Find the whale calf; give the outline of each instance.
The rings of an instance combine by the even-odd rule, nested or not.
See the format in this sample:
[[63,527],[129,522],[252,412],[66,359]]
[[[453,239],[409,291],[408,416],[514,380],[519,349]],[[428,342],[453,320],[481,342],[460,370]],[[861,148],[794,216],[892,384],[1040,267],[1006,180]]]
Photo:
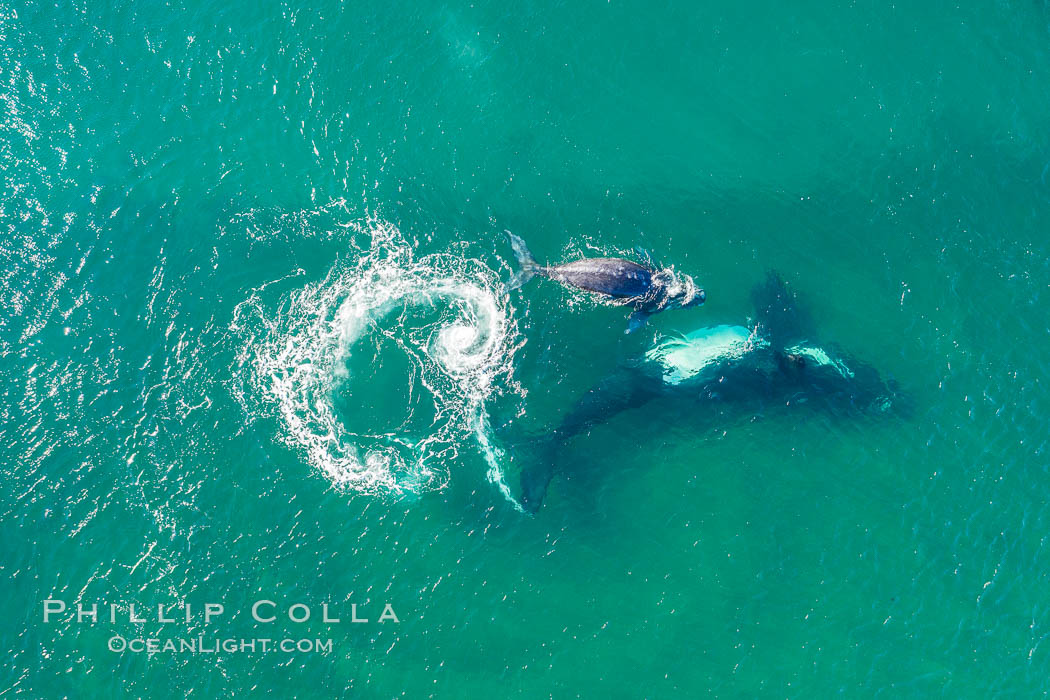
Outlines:
[[621,258],[586,258],[558,265],[546,266],[537,263],[523,240],[508,230],[507,234],[520,267],[508,285],[508,289],[515,289],[537,275],[600,295],[613,303],[633,306],[625,333],[630,333],[642,327],[650,316],[661,311],[700,305],[706,301],[706,292],[697,286],[691,277],[677,273],[671,268],[657,269],[647,254],[644,265]]
[[808,328],[809,315],[796,306],[794,298],[778,274],[771,272],[752,294],[758,320],[754,326],[728,325],[701,328],[683,336],[662,338],[639,359],[623,364],[610,376],[582,396],[552,431],[529,441],[529,461],[520,473],[521,489],[520,503],[527,511],[536,512],[542,503],[549,483],[560,467],[559,452],[565,442],[626,410],[639,408],[660,397],[670,398],[679,408],[681,420],[687,419],[700,430],[704,424],[759,415],[768,407],[805,404],[814,409],[821,408],[839,416],[894,413],[908,416],[911,404],[892,380],[884,380],[874,368],[829,346],[815,343]]

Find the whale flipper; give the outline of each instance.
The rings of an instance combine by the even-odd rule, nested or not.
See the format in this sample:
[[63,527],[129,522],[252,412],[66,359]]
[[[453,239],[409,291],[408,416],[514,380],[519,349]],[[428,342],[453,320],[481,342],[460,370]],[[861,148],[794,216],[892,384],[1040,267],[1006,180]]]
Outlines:
[[638,330],[644,326],[651,315],[651,313],[641,310],[636,310],[630,314],[628,321],[628,325],[624,332],[625,334],[629,334]]
[[513,274],[507,286],[508,291],[519,288],[534,276],[543,268],[536,262],[523,239],[507,230],[506,232],[520,268],[517,272]]

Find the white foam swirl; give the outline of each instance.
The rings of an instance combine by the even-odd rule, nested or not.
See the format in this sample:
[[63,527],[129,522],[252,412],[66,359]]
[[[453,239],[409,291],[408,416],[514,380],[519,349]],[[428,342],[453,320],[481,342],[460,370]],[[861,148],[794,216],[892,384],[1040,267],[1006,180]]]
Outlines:
[[323,280],[287,294],[277,310],[268,312],[258,293],[238,307],[234,327],[251,335],[240,357],[249,370],[248,394],[275,408],[282,427],[281,439],[303,455],[337,487],[377,494],[415,494],[444,487],[463,445],[477,442],[489,466],[489,477],[513,503],[489,437],[485,402],[499,391],[518,391],[507,382],[519,336],[496,274],[480,261],[448,254],[428,255],[414,260],[413,249],[392,224],[371,219],[359,228],[371,238],[370,248],[332,270]]

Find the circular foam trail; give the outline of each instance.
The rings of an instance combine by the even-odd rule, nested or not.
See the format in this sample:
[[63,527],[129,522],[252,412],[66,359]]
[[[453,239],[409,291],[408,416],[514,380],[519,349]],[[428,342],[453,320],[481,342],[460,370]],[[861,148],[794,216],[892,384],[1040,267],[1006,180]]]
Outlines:
[[442,253],[414,258],[413,249],[392,224],[371,219],[359,228],[371,238],[370,247],[332,270],[325,279],[286,294],[276,310],[266,310],[258,291],[238,307],[234,326],[250,335],[239,358],[248,371],[247,391],[243,392],[250,416],[255,408],[269,409],[279,418],[280,440],[298,451],[338,488],[374,494],[410,495],[443,488],[463,447],[477,443],[489,467],[489,477],[516,506],[504,481],[497,448],[493,448],[485,403],[499,392],[520,392],[509,380],[519,334],[496,273],[477,260]]

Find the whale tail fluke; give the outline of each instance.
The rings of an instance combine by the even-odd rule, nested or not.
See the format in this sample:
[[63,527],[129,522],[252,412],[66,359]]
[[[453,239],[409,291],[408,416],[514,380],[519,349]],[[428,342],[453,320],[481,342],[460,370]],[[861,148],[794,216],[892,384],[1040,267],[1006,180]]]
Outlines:
[[523,239],[507,230],[506,232],[516,258],[520,267],[512,276],[507,286],[508,291],[516,289],[520,287],[541,271],[542,267],[536,262]]

